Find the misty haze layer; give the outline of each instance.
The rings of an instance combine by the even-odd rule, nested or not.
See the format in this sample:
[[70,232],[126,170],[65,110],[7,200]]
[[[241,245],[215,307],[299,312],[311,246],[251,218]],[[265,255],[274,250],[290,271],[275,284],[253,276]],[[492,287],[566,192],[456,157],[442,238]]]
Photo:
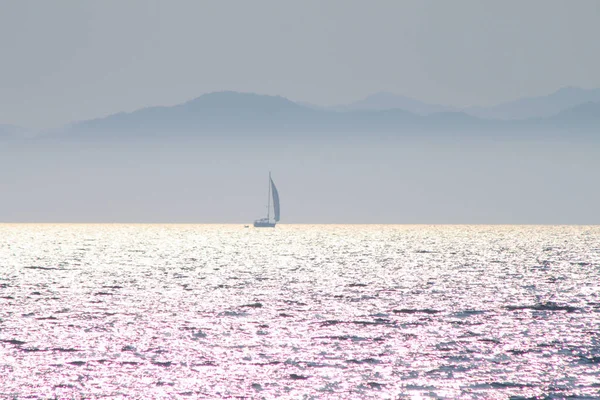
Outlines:
[[467,223],[588,224],[600,223],[597,205],[600,201],[600,188],[595,184],[599,163],[600,144],[593,140],[570,141],[562,137],[541,140],[482,138],[471,138],[449,133],[448,137],[396,138],[265,139],[248,138],[222,139],[195,139],[100,142],[6,141],[0,151],[0,222],[173,222],[248,223],[264,214],[267,198],[267,173],[271,170],[280,192],[282,205],[282,223]]

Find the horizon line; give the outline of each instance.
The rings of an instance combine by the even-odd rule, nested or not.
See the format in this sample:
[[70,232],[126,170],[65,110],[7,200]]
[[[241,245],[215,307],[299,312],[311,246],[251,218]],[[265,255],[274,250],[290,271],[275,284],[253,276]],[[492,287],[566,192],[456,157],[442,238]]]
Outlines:
[[[309,223],[277,223],[277,226],[319,225],[373,225],[408,226],[579,226],[600,227],[600,223],[583,224],[579,223],[488,223],[484,222],[474,223],[398,223],[392,222],[388,223],[368,222],[349,222],[345,223],[329,222]],[[4,222],[0,221],[0,226],[7,225],[212,225],[217,226],[221,225],[236,226],[251,226],[253,222],[241,223],[237,223],[227,222],[223,223],[217,222]]]

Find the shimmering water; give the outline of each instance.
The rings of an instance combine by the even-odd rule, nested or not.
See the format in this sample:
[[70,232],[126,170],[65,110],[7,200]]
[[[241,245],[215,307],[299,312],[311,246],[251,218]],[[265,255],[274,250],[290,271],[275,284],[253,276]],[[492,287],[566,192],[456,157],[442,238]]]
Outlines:
[[59,397],[209,398],[228,397],[271,398],[415,398],[600,397],[600,227],[456,226],[283,226],[264,230],[225,225],[0,225],[0,397]]

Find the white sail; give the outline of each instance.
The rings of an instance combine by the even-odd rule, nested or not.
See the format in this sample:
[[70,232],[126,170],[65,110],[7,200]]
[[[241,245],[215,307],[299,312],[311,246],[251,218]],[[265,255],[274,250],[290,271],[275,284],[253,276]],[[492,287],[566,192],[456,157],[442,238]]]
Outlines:
[[278,191],[272,179],[271,179],[270,183],[271,183],[272,194],[273,198],[274,215],[274,219],[277,223],[280,219],[280,203]]
[[[271,175],[269,172],[269,180],[267,208],[267,214],[266,218],[262,218],[254,221],[254,227],[269,227],[273,228],[280,219],[280,203],[279,194],[277,189],[271,177]],[[274,220],[273,222],[270,217],[271,204],[271,198],[273,200]]]

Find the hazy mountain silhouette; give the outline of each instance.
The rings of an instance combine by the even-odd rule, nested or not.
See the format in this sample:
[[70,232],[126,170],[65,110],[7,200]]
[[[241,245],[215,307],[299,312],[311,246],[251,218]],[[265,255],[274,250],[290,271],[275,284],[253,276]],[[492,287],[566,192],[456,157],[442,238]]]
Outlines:
[[319,121],[326,113],[304,107],[282,97],[233,92],[216,92],[203,95],[185,103],[169,107],[151,107],[128,113],[120,113],[101,118],[75,123],[66,128],[67,133],[77,132],[84,134],[96,133],[111,134],[141,134],[160,133],[165,134],[176,133],[191,134],[229,131],[246,132],[281,130],[285,131],[294,126],[299,125],[306,129],[312,124]]
[[194,136],[218,136],[227,132],[251,138],[266,135],[284,136],[293,133],[303,137],[358,133],[365,135],[384,133],[394,134],[449,133],[478,133],[508,131],[522,132],[530,130],[534,132],[557,128],[581,129],[588,130],[592,127],[600,125],[598,103],[586,103],[560,111],[553,116],[510,121],[476,117],[465,112],[453,111],[438,112],[422,115],[401,109],[341,111],[318,109],[296,103],[282,97],[233,92],[216,92],[203,95],[185,103],[169,107],[151,107],[128,113],[120,113],[101,118],[70,124],[63,133],[73,137],[171,137],[179,135]]
[[596,102],[592,102],[590,101],[571,108],[565,110],[550,118],[552,120],[571,121],[575,122],[590,121],[600,122],[600,101]]
[[557,129],[573,131],[572,130],[586,131],[594,134],[600,136],[600,102],[588,102],[563,111],[553,116],[546,119],[546,124]]
[[128,113],[119,113],[102,118],[74,123],[67,127],[64,133],[71,135],[129,136],[134,135],[207,135],[225,132],[235,132],[239,134],[300,132],[304,135],[318,135],[335,132],[344,133],[407,132],[428,130],[444,130],[450,123],[454,128],[467,129],[471,127],[480,127],[487,122],[463,113],[450,112],[431,114],[426,117],[401,109],[340,111],[317,109],[298,104],[282,97],[233,92],[216,92],[203,95],[186,103],[170,107],[151,107]]
[[490,107],[472,107],[465,110],[469,114],[483,118],[502,119],[523,119],[549,117],[557,114],[564,110],[589,102],[600,102],[600,89],[584,89],[573,87],[567,87],[545,96],[530,97],[515,100]]
[[311,109],[322,111],[330,110],[334,108],[331,107],[323,106],[314,104],[309,102],[301,101],[295,101],[295,103],[301,106]]
[[343,111],[362,110],[377,110],[400,109],[416,114],[425,115],[442,112],[455,111],[457,109],[448,106],[440,105],[430,104],[404,96],[399,95],[387,92],[378,92],[358,101],[349,104],[331,107],[334,109]]
[[11,137],[25,134],[27,131],[26,129],[21,127],[9,124],[0,124],[0,137]]
[[461,111],[476,117],[491,119],[513,120],[549,117],[568,109],[587,102],[600,102],[600,89],[584,89],[573,87],[566,87],[548,95],[524,98],[488,107],[471,107],[463,109],[444,105],[431,104],[403,96],[387,92],[376,93],[358,101],[349,104],[332,107],[330,109],[346,111],[359,110],[377,110],[400,109],[421,115],[426,115],[443,112]]

